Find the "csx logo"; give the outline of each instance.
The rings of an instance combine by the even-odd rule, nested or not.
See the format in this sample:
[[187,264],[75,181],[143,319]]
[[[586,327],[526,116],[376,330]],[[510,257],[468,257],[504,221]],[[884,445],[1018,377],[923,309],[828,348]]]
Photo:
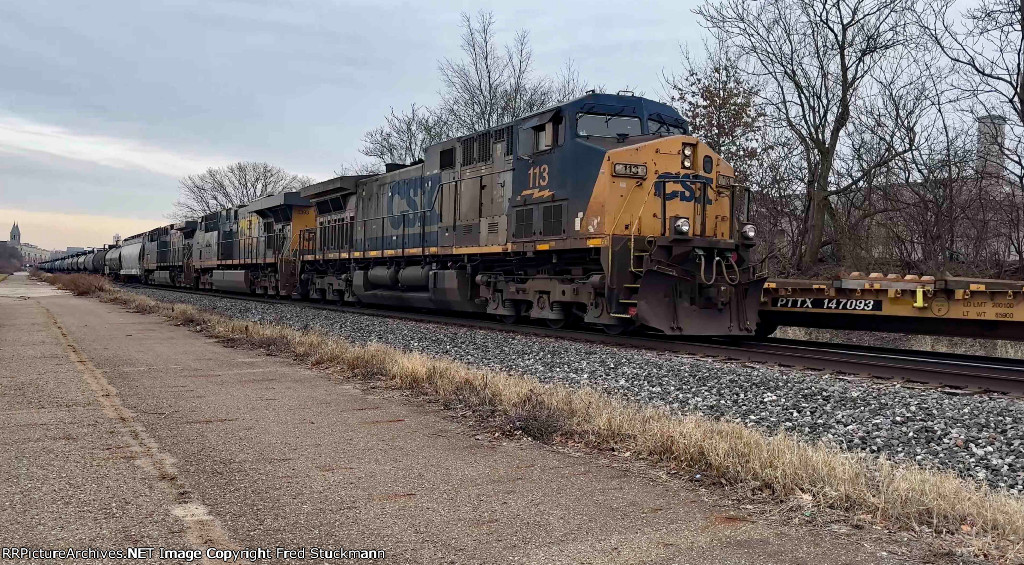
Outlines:
[[[387,212],[388,220],[392,229],[411,228],[420,227],[420,222],[426,220],[423,214],[413,214],[408,212],[420,212],[420,198],[423,198],[424,210],[430,211],[433,206],[434,196],[437,188],[434,177],[426,179],[417,177],[393,182],[388,186]],[[398,203],[404,203],[404,211],[403,206]]]
[[[655,195],[663,198],[667,202],[679,199],[682,202],[692,202],[696,200],[700,203],[714,204],[710,195],[705,196],[703,188],[711,182],[710,178],[697,175],[692,176],[688,175],[682,176],[669,173],[662,173],[655,182]],[[669,183],[680,186],[674,190],[666,190]],[[690,184],[691,180],[700,182],[696,187]],[[702,197],[705,202],[699,202]]]

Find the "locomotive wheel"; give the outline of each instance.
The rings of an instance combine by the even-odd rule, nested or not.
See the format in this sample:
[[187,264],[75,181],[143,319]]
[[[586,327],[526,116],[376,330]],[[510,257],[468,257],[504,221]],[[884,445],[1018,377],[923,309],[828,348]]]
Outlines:
[[625,333],[633,328],[633,324],[602,324],[602,327],[607,334],[612,335],[621,335]]
[[573,328],[579,325],[582,321],[582,316],[572,310],[566,310],[564,319],[547,319],[545,320],[548,326],[553,329],[562,329]]
[[564,329],[570,325],[570,321],[568,317],[560,319],[546,319],[545,321],[548,326],[553,329]]
[[499,315],[499,319],[506,324],[513,325],[518,323],[520,319],[520,315],[516,314],[507,314],[505,315]]

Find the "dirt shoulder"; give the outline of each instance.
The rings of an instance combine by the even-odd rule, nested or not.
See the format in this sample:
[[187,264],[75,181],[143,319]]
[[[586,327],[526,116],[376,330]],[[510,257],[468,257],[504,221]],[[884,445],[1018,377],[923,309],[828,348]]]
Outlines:
[[[230,348],[152,316],[141,316],[98,301],[66,296],[0,297],[0,353],[11,374],[3,380],[3,459],[0,496],[24,502],[0,507],[0,522],[7,524],[7,545],[76,546],[97,543],[96,532],[106,532],[103,543],[160,545],[183,548],[209,544],[235,547],[385,549],[389,561],[404,563],[891,563],[935,561],[929,547],[901,544],[897,538],[870,531],[835,532],[808,524],[786,524],[784,518],[765,518],[708,489],[616,464],[607,457],[568,452],[530,442],[482,440],[473,425],[461,423],[431,403],[335,380],[282,359]],[[67,459],[70,451],[93,453],[90,460]],[[63,512],[74,499],[76,511]]]

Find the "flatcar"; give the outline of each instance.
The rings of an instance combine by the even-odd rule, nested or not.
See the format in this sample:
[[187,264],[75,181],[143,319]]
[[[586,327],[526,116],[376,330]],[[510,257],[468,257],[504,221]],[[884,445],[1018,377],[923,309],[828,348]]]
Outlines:
[[107,275],[151,283],[336,301],[492,314],[509,322],[525,318],[543,320],[554,328],[574,323],[597,324],[613,334],[639,325],[676,335],[753,335],[764,278],[757,276],[749,258],[757,233],[748,219],[749,198],[743,187],[735,185],[733,167],[691,133],[687,121],[671,106],[629,94],[592,93],[515,121],[429,146],[421,163],[388,165],[384,174],[338,177],[289,193],[279,194],[134,236],[104,255]]

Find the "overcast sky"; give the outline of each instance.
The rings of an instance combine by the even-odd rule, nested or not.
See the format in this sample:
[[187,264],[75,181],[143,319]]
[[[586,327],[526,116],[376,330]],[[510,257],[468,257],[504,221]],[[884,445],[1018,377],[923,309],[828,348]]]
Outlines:
[[0,241],[13,221],[20,222],[24,240],[47,248],[103,245],[116,232],[126,235],[163,224],[177,194],[177,178],[238,160],[265,160],[296,173],[329,179],[342,163],[358,160],[361,134],[380,123],[391,106],[435,103],[439,86],[437,60],[459,56],[459,11],[493,10],[503,41],[521,27],[530,30],[538,71],[552,74],[571,57],[585,79],[613,91],[628,85],[656,98],[662,96],[661,72],[679,67],[679,44],[700,45],[703,32],[691,11],[697,2],[617,3],[520,0],[513,2],[436,2],[240,0],[234,1],[56,1],[0,2]]

